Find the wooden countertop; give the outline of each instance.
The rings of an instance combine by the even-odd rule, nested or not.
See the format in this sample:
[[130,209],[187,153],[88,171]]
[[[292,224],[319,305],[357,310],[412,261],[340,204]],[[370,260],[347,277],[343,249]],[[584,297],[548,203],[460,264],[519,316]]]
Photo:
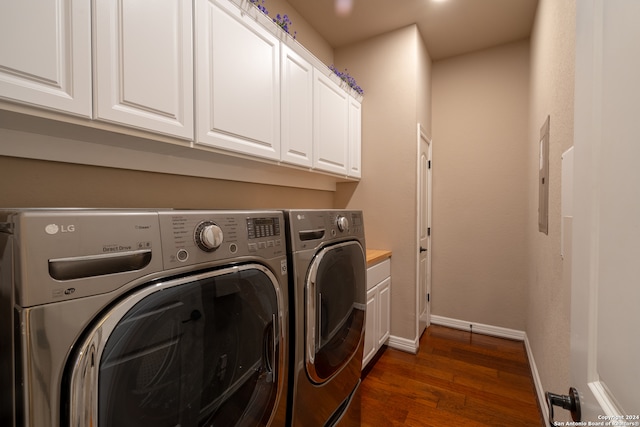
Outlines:
[[370,267],[392,256],[392,252],[387,250],[367,249],[366,251],[367,267]]

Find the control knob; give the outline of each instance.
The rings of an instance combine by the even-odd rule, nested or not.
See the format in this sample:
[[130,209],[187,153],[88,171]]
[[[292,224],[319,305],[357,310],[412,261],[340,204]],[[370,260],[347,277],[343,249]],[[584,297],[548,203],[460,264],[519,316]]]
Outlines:
[[339,217],[338,215],[336,222],[337,222],[337,226],[338,228],[341,232],[348,231],[349,227],[349,223],[347,218],[341,215]]
[[208,252],[214,251],[216,249],[222,244],[224,237],[222,229],[217,225],[211,221],[203,221],[197,226],[194,234],[194,238],[197,246],[202,250]]

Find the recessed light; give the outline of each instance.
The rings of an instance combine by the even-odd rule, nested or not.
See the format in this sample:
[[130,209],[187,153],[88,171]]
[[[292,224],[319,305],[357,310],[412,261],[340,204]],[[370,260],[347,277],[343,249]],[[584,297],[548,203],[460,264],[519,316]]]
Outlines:
[[347,16],[351,13],[353,6],[353,0],[335,0],[335,11],[338,16]]

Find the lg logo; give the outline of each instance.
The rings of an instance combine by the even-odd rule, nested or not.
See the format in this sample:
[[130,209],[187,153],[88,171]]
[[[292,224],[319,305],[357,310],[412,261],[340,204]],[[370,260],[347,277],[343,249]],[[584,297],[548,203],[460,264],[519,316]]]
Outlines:
[[45,231],[47,234],[54,235],[60,232],[62,233],[73,232],[75,231],[75,225],[71,224],[69,225],[64,225],[50,224],[45,227]]

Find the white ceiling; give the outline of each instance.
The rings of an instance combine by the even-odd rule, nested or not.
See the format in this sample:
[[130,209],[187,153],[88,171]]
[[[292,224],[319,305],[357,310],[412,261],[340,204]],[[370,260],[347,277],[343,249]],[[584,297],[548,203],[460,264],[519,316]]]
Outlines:
[[[332,47],[336,48],[412,24],[417,24],[432,59],[437,60],[527,38],[530,34],[534,19],[538,0],[347,0],[287,0],[327,41]],[[336,10],[340,4],[351,4],[351,11],[343,17]]]

